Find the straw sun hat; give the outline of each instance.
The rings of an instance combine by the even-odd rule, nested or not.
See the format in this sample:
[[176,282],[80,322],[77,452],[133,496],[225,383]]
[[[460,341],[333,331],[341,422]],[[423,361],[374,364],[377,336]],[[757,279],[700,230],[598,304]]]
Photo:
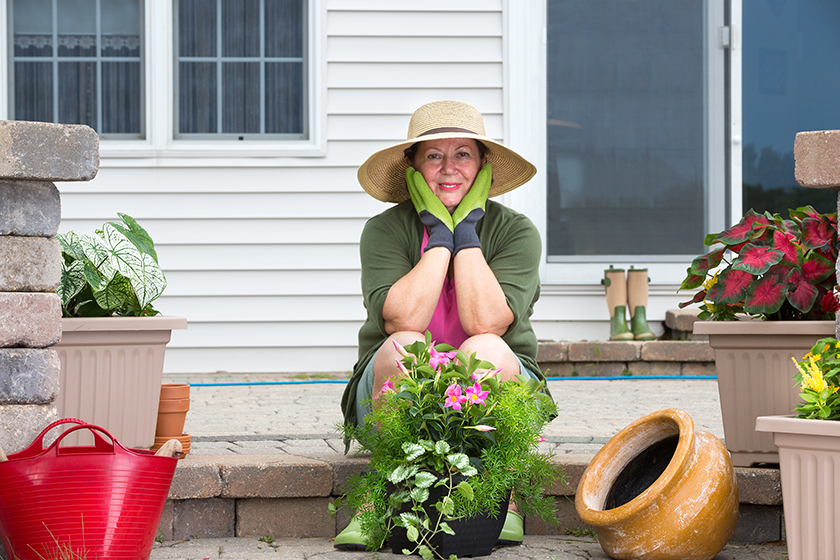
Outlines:
[[418,142],[446,138],[470,138],[478,140],[485,144],[489,151],[486,162],[492,164],[493,178],[489,196],[494,197],[517,188],[528,181],[536,172],[536,168],[524,158],[512,150],[486,136],[482,115],[477,109],[463,102],[451,101],[437,101],[422,106],[415,111],[409,123],[407,140],[372,154],[358,169],[358,179],[363,188],[373,197],[384,202],[401,202],[410,198],[405,181],[406,164],[403,150]]

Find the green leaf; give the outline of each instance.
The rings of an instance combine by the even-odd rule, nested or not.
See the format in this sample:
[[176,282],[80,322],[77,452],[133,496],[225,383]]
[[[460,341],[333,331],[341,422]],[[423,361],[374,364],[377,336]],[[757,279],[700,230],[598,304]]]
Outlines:
[[429,492],[428,487],[416,487],[411,490],[410,495],[414,501],[422,503],[428,500],[429,496]]
[[470,501],[474,499],[474,492],[472,486],[465,480],[459,483],[456,488],[463,497]]
[[410,542],[417,542],[419,535],[419,530],[413,525],[406,528],[407,537]]
[[153,257],[147,253],[142,252],[122,233],[110,223],[105,223],[103,230],[103,242],[107,249],[109,262],[119,273],[129,279],[142,309],[161,295],[166,286],[166,280],[164,274]]
[[441,513],[447,516],[453,515],[455,507],[454,501],[452,499],[448,494],[442,498],[441,503]]
[[56,287],[56,293],[61,299],[62,306],[66,306],[72,298],[79,294],[86,284],[86,280],[84,272],[85,264],[82,260],[75,260],[69,265],[62,263],[61,283]]
[[70,256],[76,260],[81,260],[85,258],[84,252],[79,242],[80,236],[75,231],[71,231],[65,234],[57,234],[55,237],[59,242],[62,248],[62,252]]
[[462,469],[460,469],[461,474],[465,476],[466,477],[472,477],[478,475],[478,470],[473,466],[471,465],[466,468]]
[[408,512],[401,512],[399,516],[403,526],[407,529],[410,527],[416,527],[422,525],[420,518],[416,515],[412,513]]
[[91,265],[102,277],[106,278],[106,283],[116,275],[117,271],[110,263],[109,258],[109,252],[107,247],[98,236],[79,236],[78,240],[80,246],[84,253],[84,258],[88,260]]
[[469,459],[467,455],[462,453],[455,453],[447,456],[447,460],[450,464],[458,469],[463,472],[467,468],[470,466]]
[[430,548],[425,545],[423,545],[418,548],[418,554],[425,560],[434,560],[434,555]]
[[408,477],[414,475],[411,473],[412,467],[405,465],[398,465],[388,476],[388,480],[394,484],[400,483],[408,478]]
[[406,461],[413,461],[415,460],[426,452],[426,449],[422,446],[418,444],[408,442],[404,442],[402,446],[403,450],[406,455],[405,457]]
[[444,455],[450,451],[450,447],[449,443],[443,440],[438,440],[435,444],[434,452],[438,455]]
[[154,243],[151,237],[130,215],[117,212],[118,215],[128,228],[126,228],[121,224],[113,222],[108,222],[112,225],[132,242],[138,250],[153,257],[156,263],[158,262],[157,254],[154,247]]
[[415,477],[415,486],[419,488],[427,488],[432,486],[437,480],[437,476],[431,473],[424,471],[422,471],[417,473]]
[[455,531],[445,522],[441,522],[440,526],[440,530],[447,534],[455,536]]
[[102,288],[93,290],[94,297],[98,305],[104,309],[109,310],[117,309],[129,303],[133,296],[133,292],[131,284],[127,279],[119,275],[117,275]]

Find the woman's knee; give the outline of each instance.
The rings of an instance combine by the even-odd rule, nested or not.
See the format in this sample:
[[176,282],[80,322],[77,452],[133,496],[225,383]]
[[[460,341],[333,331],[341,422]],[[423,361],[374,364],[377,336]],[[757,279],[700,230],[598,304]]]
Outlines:
[[395,342],[404,347],[419,340],[425,340],[423,333],[408,331],[399,331],[390,335],[382,345],[376,355],[374,361],[374,395],[378,392],[384,383],[400,373],[395,362],[403,357],[397,349]]
[[493,334],[482,334],[469,337],[459,348],[467,354],[475,353],[478,358],[492,363],[497,368],[502,368],[498,376],[504,380],[511,379],[520,373],[519,362],[515,354],[500,336]]

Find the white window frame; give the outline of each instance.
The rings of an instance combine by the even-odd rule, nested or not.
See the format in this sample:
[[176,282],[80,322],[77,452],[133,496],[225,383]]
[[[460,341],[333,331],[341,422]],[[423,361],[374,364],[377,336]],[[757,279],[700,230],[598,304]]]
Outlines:
[[[708,0],[707,7],[707,60],[716,57],[716,65],[710,66],[707,81],[707,110],[710,117],[707,127],[707,164],[708,184],[713,191],[707,194],[707,232],[721,231],[730,223],[728,216],[740,216],[741,185],[740,108],[740,0]],[[547,117],[546,88],[547,0],[508,0],[506,5],[507,41],[507,54],[505,82],[505,139],[514,148],[535,164],[538,170],[546,169],[547,144],[545,126]],[[566,257],[560,262],[547,262],[546,244],[544,240],[540,274],[544,285],[600,287],[604,269],[611,265],[620,268],[648,268],[651,284],[660,284],[665,292],[680,284],[691,261],[696,255],[631,256],[613,255]],[[528,185],[505,195],[504,202],[531,218],[545,241],[547,231],[546,174],[538,172]],[[731,24],[729,32],[731,48],[730,85],[730,129],[728,135],[724,118],[725,102],[723,50],[724,4],[731,1]],[[725,152],[728,143],[731,155],[729,174],[730,193],[726,192],[727,175]]]
[[[103,166],[124,164],[126,159],[145,158],[144,165],[157,166],[205,166],[207,158],[227,161],[229,165],[244,166],[276,166],[278,157],[326,157],[326,83],[325,36],[326,0],[308,0],[308,16],[310,24],[307,33],[307,113],[309,138],[298,140],[266,139],[241,141],[216,139],[198,140],[174,138],[174,7],[173,0],[145,0],[144,28],[145,34],[145,139],[132,140],[126,139],[100,140],[100,154]],[[8,119],[9,56],[0,57],[0,119]],[[7,52],[11,52],[8,13],[8,0],[0,0],[0,41],[7,46]]]

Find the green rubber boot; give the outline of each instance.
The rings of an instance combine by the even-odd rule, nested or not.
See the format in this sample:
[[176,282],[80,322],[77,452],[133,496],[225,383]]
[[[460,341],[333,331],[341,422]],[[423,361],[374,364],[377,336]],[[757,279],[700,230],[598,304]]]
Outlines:
[[614,269],[611,264],[609,269],[605,271],[605,276],[601,283],[605,286],[607,304],[610,315],[610,340],[619,341],[626,341],[635,339],[633,333],[628,329],[626,321],[627,286],[624,269]]
[[524,533],[524,521],[521,515],[508,509],[504,524],[498,540],[498,545],[510,546],[514,546],[522,544]]
[[365,539],[357,517],[354,516],[346,528],[337,535],[334,540],[334,547],[347,550],[366,550]]
[[646,310],[644,306],[636,306],[635,311],[631,311],[631,331],[634,335],[634,339],[642,341],[653,340],[656,338],[655,334],[650,330],[646,320]]
[[615,341],[627,341],[634,340],[634,335],[628,328],[626,321],[626,315],[625,306],[621,305],[614,308],[614,313],[610,321],[610,340]]
[[631,330],[635,340],[644,341],[649,340],[653,340],[657,337],[650,329],[646,319],[646,309],[648,302],[648,288],[649,278],[647,273],[647,269],[635,269],[631,267],[627,274],[627,285],[628,303],[630,311],[630,316]]

